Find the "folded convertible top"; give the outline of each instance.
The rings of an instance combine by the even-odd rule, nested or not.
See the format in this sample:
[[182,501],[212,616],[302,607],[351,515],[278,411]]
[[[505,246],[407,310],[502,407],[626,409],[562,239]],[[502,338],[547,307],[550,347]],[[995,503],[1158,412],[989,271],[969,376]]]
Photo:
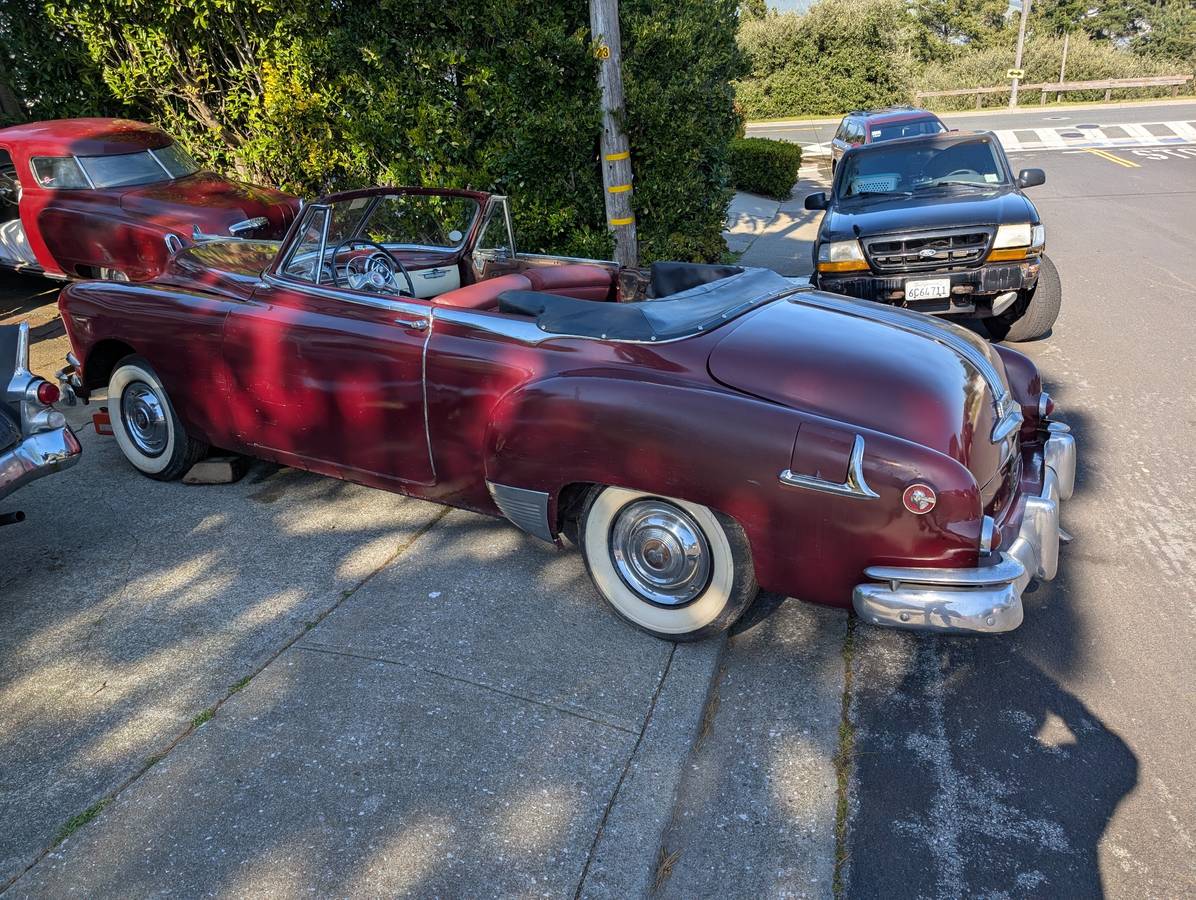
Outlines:
[[[797,289],[790,281],[770,270],[754,268],[689,266],[689,270],[714,269],[733,273],[671,294],[662,299],[625,303],[585,300],[545,293],[516,290],[499,294],[499,311],[535,317],[538,327],[546,333],[614,340],[650,341],[666,340],[696,334],[714,327],[746,310]],[[672,270],[667,274],[673,284],[695,281],[703,276],[691,271],[688,279],[680,270]]]

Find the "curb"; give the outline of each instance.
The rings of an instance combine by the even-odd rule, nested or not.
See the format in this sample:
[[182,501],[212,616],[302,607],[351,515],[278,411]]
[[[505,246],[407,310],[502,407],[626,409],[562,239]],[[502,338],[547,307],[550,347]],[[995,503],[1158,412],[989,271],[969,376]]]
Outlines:
[[645,897],[651,895],[664,836],[672,820],[676,799],[696,743],[727,641],[725,632],[718,639],[676,646],[641,740],[633,753],[592,852],[589,866],[576,892],[576,898],[612,898]]

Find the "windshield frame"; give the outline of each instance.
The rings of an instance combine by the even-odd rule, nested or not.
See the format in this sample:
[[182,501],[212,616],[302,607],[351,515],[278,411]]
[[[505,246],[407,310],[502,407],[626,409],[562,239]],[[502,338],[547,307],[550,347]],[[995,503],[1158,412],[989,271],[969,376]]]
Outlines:
[[[335,286],[323,278],[323,265],[316,279],[308,279],[287,272],[302,242],[305,227],[314,211],[325,210],[324,221],[321,229],[318,254],[321,261],[331,247],[328,242],[334,218],[333,212],[336,204],[363,198],[374,200],[367,207],[371,214],[377,203],[388,196],[424,196],[454,198],[474,201],[475,210],[461,241],[454,246],[440,246],[396,243],[383,243],[384,247],[400,252],[435,254],[455,262],[461,258],[469,247],[473,246],[492,195],[481,191],[415,187],[376,187],[344,192],[323,197],[305,206],[301,214],[296,216],[275,257],[266,274],[293,285],[316,289],[353,290],[345,286]],[[353,237],[360,237],[363,226],[368,222],[369,216],[364,214],[353,230]],[[377,299],[386,299],[384,295],[377,295]]]
[[958,182],[960,186],[992,190],[999,190],[1016,186],[1016,181],[1004,150],[996,136],[988,132],[966,133],[942,132],[936,135],[901,138],[864,145],[850,149],[838,161],[831,189],[833,200],[836,204],[853,203],[916,196],[920,191],[908,189],[882,192],[847,195],[843,193],[847,171],[858,157],[865,155],[876,155],[886,153],[899,153],[904,148],[914,151],[928,146],[940,151],[965,143],[982,143],[987,144],[994,158],[998,172],[1003,177],[1000,181],[988,183]]

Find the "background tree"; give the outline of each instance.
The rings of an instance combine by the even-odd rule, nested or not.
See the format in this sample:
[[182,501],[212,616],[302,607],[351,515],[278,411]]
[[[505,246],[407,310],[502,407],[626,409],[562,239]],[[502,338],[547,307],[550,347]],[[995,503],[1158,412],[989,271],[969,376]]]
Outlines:
[[[308,195],[372,183],[472,186],[511,194],[519,242],[525,249],[610,258],[611,242],[604,220],[598,151],[600,121],[592,42],[585,5],[543,0],[348,0],[332,4],[301,4],[272,0],[62,0],[44,6],[32,0],[1,0],[7,11],[24,4],[19,16],[58,36],[66,57],[80,61],[79,71],[94,73],[99,96],[83,96],[77,106],[37,88],[24,94],[47,102],[26,105],[38,118],[122,110],[165,126],[208,165]],[[643,258],[717,259],[724,251],[720,233],[727,197],[727,146],[738,127],[730,81],[744,72],[735,40],[737,0],[622,0],[629,133],[635,160],[637,220]],[[25,81],[54,59],[55,45],[30,38],[19,55],[6,48],[0,60],[19,62]]]

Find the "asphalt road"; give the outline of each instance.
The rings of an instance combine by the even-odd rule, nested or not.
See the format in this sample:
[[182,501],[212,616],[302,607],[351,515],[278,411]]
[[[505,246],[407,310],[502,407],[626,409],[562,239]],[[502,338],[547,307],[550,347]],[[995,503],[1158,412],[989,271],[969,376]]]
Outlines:
[[[1068,126],[1129,124],[1196,119],[1196,102],[1171,102],[1151,105],[1058,106],[1041,109],[1020,109],[1015,112],[1000,110],[939,114],[949,127],[965,130],[992,130]],[[781,122],[748,124],[748,135],[795,141],[804,145],[828,142],[834,136],[839,119]]]
[[1045,168],[1049,182],[1031,193],[1047,226],[1048,250],[1063,276],[1064,310],[1050,338],[1021,348],[1035,360],[1080,445],[1077,493],[1063,508],[1062,522],[1076,540],[1063,550],[1059,577],[1029,595],[1024,626],[1008,636],[984,639],[926,638],[856,626],[853,636],[852,716],[857,732],[848,846],[848,896],[1052,896],[1178,897],[1196,895],[1196,656],[1196,611],[1191,592],[1196,579],[1196,413],[1191,402],[1196,390],[1196,256],[1196,147],[1118,151],[1112,154],[1045,152],[1020,154],[1016,164]]

